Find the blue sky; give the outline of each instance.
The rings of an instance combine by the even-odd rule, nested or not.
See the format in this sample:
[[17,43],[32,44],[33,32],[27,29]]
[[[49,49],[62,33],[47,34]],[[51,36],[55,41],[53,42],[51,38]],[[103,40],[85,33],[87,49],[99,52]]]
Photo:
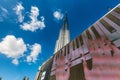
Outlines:
[[61,27],[62,23],[62,19],[64,15],[64,14],[67,10],[68,15],[70,34],[71,40],[72,40],[76,37],[83,31],[101,17],[106,13],[108,12],[107,8],[108,6],[111,8],[115,7],[116,5],[120,3],[120,0],[92,0],[8,0],[0,0],[0,75],[3,79],[4,80],[22,80],[24,76],[29,76],[30,80],[34,80],[37,71],[39,66],[46,60],[51,56],[53,55],[53,53],[56,41],[58,37],[59,31]]

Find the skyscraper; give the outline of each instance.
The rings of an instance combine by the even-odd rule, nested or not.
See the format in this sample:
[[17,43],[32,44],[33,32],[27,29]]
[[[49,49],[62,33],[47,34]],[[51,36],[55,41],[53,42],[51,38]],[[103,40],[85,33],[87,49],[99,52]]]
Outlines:
[[56,40],[56,44],[54,52],[55,53],[68,43],[70,42],[70,36],[69,27],[67,15],[66,13],[63,20],[62,28],[60,30],[59,36],[57,42]]
[[[67,15],[66,13],[63,19],[62,28],[60,30],[59,36],[57,42],[56,40],[55,50],[54,48],[54,53],[56,53],[58,51],[68,43],[70,42],[70,36],[69,27]],[[36,75],[35,80],[48,80],[51,72],[51,69],[53,61],[52,58],[53,60],[52,56],[51,58],[47,60],[47,61],[42,64],[42,67],[40,67]]]

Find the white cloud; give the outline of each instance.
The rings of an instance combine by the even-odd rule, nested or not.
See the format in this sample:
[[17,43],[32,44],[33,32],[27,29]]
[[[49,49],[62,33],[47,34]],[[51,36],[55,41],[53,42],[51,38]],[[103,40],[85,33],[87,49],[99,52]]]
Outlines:
[[18,65],[19,63],[18,59],[13,59],[12,62],[13,64]]
[[58,10],[54,12],[53,15],[55,19],[60,20],[62,19],[64,15],[63,16],[63,12],[62,14],[60,10]]
[[23,8],[22,3],[17,3],[17,6],[16,4],[15,8],[12,9],[15,10],[16,15],[18,16],[18,20],[19,22],[23,22],[24,18],[23,14],[22,16],[22,11],[24,10],[24,6]]
[[1,8],[1,9],[3,12],[8,13],[8,10],[2,7]]
[[[8,35],[1,40],[3,41],[0,41],[0,54],[2,54],[6,56],[7,57],[12,59],[12,63],[16,65],[20,64],[19,63],[19,59],[22,57],[26,57],[27,60],[25,61],[30,63],[35,62],[36,62],[38,57],[41,52],[41,45],[37,43],[36,43],[33,45],[25,44],[22,38],[17,38],[13,35]],[[24,54],[27,50],[29,47],[31,51],[29,55],[28,56],[24,56]]]
[[45,28],[44,19],[43,15],[41,18],[41,20],[38,20],[39,13],[39,9],[37,7],[33,6],[31,8],[31,12],[29,18],[30,16],[31,21],[29,21],[25,23],[24,22],[21,26],[21,30],[22,29],[27,31],[28,30],[33,32],[37,30],[37,29],[41,29]]
[[9,58],[12,58],[13,59],[12,63],[17,64],[19,64],[18,59],[23,56],[24,52],[27,50],[26,45],[23,40],[22,38],[17,38],[13,35],[7,35],[5,38],[4,37],[0,43],[0,53],[5,55]]
[[0,7],[0,22],[4,21],[4,19],[6,19],[8,15],[8,10],[3,7]]
[[31,46],[31,52],[29,56],[27,56],[27,60],[25,61],[30,62],[36,62],[38,56],[41,52],[41,45],[36,43],[35,44]]

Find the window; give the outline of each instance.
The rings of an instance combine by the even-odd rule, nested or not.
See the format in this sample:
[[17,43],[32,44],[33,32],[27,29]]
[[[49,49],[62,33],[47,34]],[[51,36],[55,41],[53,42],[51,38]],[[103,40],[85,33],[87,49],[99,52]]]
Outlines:
[[83,41],[81,34],[79,37],[80,44],[83,45],[84,44]]
[[96,37],[96,38],[100,38],[100,36],[98,32],[94,27],[93,25],[91,28],[91,29]]
[[72,44],[73,46],[73,50],[75,50],[75,42],[73,40]]
[[69,50],[69,44],[67,45],[67,49],[68,55],[70,52],[69,53],[70,48]]
[[76,47],[79,48],[78,38],[74,39],[76,40]]
[[112,25],[110,25],[105,21],[103,19],[101,20],[100,21],[107,30],[112,33],[116,31],[113,27],[110,26]]
[[120,8],[116,8],[114,11],[120,14]]
[[64,56],[66,56],[66,45],[64,48]]
[[92,37],[88,29],[86,32],[88,39],[91,39],[92,41]]
[[119,19],[111,14],[110,14],[106,16],[108,18],[118,25],[120,26],[120,19]]

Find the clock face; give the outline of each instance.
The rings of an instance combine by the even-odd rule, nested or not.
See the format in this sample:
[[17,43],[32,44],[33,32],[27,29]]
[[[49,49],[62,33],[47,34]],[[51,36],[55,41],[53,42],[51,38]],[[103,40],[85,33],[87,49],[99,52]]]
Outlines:
[[42,80],[44,80],[46,72],[45,70],[42,74],[41,79]]

